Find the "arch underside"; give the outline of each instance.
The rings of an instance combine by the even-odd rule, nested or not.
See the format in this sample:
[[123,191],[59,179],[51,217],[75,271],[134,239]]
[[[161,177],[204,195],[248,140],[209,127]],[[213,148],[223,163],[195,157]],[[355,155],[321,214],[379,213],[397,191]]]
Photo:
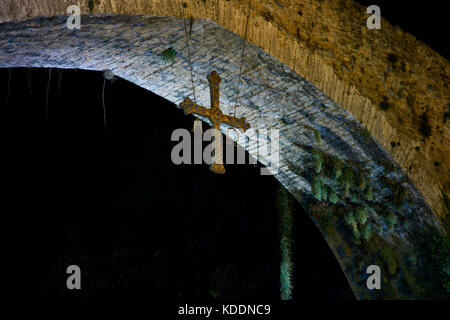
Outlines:
[[[399,225],[384,236],[382,241],[396,252],[400,262],[413,250],[414,234],[426,224],[438,225],[437,219],[418,192],[386,150],[371,137],[363,137],[364,128],[352,115],[309,82],[282,63],[251,43],[246,43],[236,116],[244,116],[254,129],[280,129],[280,168],[274,175],[306,208],[311,200],[311,150],[316,149],[370,172],[369,181],[372,185],[376,201],[380,203],[388,201],[389,191],[380,186],[379,179],[385,173],[386,161],[394,167],[389,174],[402,183],[415,200],[400,211],[401,220],[411,221],[408,225]],[[0,24],[0,68],[35,67],[95,70],[111,70],[115,75],[153,92],[178,105],[186,96],[194,100],[186,44],[184,20],[172,17],[101,15],[82,15],[81,30],[69,30],[66,26],[67,15],[50,18],[35,18],[23,21]],[[209,86],[206,77],[209,72],[216,70],[222,79],[220,90],[220,107],[225,114],[233,115],[241,62],[242,38],[210,21],[195,20],[190,37],[190,48],[197,103],[208,108],[210,104]],[[331,231],[312,216],[340,264],[357,298],[377,298],[381,296],[366,290],[363,274],[366,266],[373,264],[376,248],[363,252],[362,248],[354,245],[348,229],[336,220]],[[403,275],[402,268],[409,268],[399,263],[399,272],[390,279],[395,284],[398,297],[406,298],[416,296],[408,289],[396,284]],[[159,55],[171,46],[177,53],[174,63],[165,63]],[[269,160],[258,156],[256,146],[249,145],[247,151],[265,165]],[[380,226],[384,223],[377,212],[373,212],[370,219]],[[316,132],[320,133],[321,143],[315,139]],[[222,130],[225,135],[228,127],[222,126]],[[381,293],[382,297],[388,297],[389,293]]]

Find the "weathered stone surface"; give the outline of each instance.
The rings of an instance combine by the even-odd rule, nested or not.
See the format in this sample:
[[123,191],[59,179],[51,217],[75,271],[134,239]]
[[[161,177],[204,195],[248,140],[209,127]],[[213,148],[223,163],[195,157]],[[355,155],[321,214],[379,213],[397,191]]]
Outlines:
[[[348,162],[350,167],[367,169],[370,174],[369,184],[373,186],[376,204],[389,203],[390,190],[384,188],[379,179],[388,174],[404,185],[413,200],[396,213],[401,221],[409,221],[409,225],[401,224],[389,231],[378,211],[371,211],[369,218],[371,224],[385,229],[384,237],[376,237],[376,245],[356,245],[338,216],[326,224],[313,217],[336,256],[358,298],[409,298],[418,296],[413,290],[406,288],[378,293],[366,291],[363,269],[374,262],[381,247],[390,249],[396,262],[395,273],[385,273],[391,285],[397,287],[403,273],[410,272],[411,267],[404,261],[413,251],[418,232],[426,223],[438,226],[438,221],[421,196],[386,151],[370,136],[363,139],[361,133],[363,128],[355,118],[308,81],[255,45],[247,44],[242,79],[239,95],[240,104],[237,108],[237,116],[245,116],[253,128],[265,129],[276,128],[281,130],[281,169],[276,174],[277,179],[306,206],[311,200],[311,147]],[[184,29],[184,21],[179,18],[147,16],[82,16],[82,30],[68,30],[65,24],[66,16],[32,19],[25,21],[0,24],[0,67],[28,67],[73,68],[96,70],[111,70],[114,74],[152,91],[177,104],[187,95],[193,99]],[[233,114],[236,90],[240,67],[241,38],[211,22],[196,20],[192,28],[191,48],[197,103],[209,107],[209,91],[206,75],[216,69],[222,77],[220,100],[223,113]],[[169,45],[178,52],[174,64],[165,64],[159,56]],[[256,147],[251,145],[246,148],[256,158]],[[315,141],[315,130],[320,132],[321,142]],[[349,210],[347,201],[343,199],[338,203]],[[345,255],[339,254],[341,247],[345,248]],[[385,162],[393,166],[392,170],[387,169]],[[262,163],[267,164],[267,159],[259,158]],[[327,179],[327,184],[333,185],[333,181]],[[391,263],[388,270],[394,270]]]

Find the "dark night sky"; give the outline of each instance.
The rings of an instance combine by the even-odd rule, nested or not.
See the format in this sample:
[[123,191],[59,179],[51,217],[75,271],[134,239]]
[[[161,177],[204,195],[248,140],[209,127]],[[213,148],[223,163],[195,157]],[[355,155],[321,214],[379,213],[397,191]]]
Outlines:
[[393,25],[398,25],[404,30],[412,34],[417,38],[448,59],[450,58],[448,40],[448,10],[446,10],[446,1],[436,0],[421,1],[393,0],[355,0],[365,7],[372,5],[378,5],[381,10],[381,15]]

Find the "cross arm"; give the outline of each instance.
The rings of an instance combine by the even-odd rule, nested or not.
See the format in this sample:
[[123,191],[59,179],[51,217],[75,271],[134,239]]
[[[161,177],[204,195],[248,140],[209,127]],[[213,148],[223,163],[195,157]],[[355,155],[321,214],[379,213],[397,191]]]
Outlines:
[[179,105],[184,111],[185,114],[190,114],[192,113],[203,116],[208,117],[210,116],[210,110],[194,103],[191,99],[187,98],[185,98]]
[[229,116],[227,115],[223,115],[223,119],[222,122],[225,123],[226,123],[232,126],[243,130],[243,132],[244,132],[251,127],[250,126],[246,121],[245,117],[238,118]]

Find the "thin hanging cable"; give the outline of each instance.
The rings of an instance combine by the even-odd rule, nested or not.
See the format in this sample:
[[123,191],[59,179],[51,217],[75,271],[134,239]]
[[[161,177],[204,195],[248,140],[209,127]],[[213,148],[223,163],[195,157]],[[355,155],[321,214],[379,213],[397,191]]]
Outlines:
[[30,96],[32,96],[32,73],[30,68],[28,68],[28,87]]
[[51,83],[51,73],[52,69],[51,68],[49,69],[48,78],[46,94],[46,98],[45,109],[47,119],[48,119],[49,111],[48,109],[49,95]]
[[244,55],[246,44],[246,40],[248,27],[248,23],[250,14],[250,7],[249,5],[248,13],[247,15],[243,42],[241,56],[241,62],[240,66],[238,82],[236,92],[236,97],[235,101],[234,110],[233,116],[236,116],[236,109],[238,101],[239,95],[240,86],[242,71]]
[[192,67],[190,50],[188,33],[187,30],[186,17],[182,14],[183,11],[180,4],[180,16],[183,20],[184,21],[185,33],[186,40],[188,53],[188,59],[190,71],[191,80],[192,84],[192,88],[194,97],[194,103],[196,103],[196,97],[194,81],[193,75],[193,71]]

